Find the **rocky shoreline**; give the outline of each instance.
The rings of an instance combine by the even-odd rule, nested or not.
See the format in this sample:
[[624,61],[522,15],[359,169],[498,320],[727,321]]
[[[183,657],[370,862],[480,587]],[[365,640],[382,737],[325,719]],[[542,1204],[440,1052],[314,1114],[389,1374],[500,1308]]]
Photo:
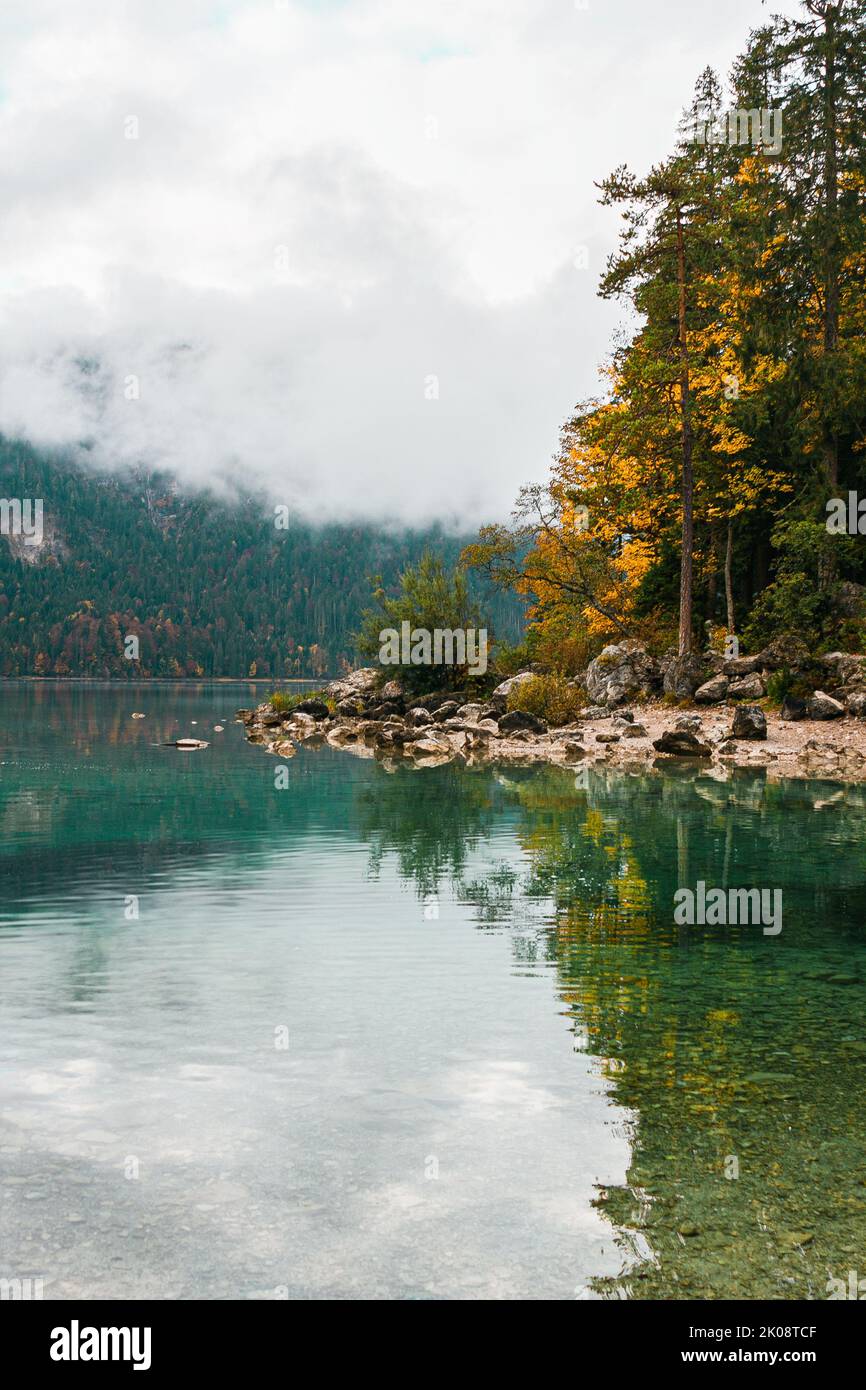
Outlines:
[[[573,723],[552,728],[519,706],[519,687],[533,675],[527,671],[504,681],[484,702],[466,702],[445,694],[412,698],[394,680],[380,688],[380,671],[361,669],[327,686],[324,699],[310,698],[284,714],[267,703],[237,712],[249,739],[281,759],[291,758],[299,745],[329,745],[360,757],[379,759],[391,770],[398,765],[421,769],[451,763],[528,765],[545,762],[571,768],[600,764],[629,771],[657,769],[670,764],[693,765],[722,778],[737,768],[753,769],[770,778],[804,778],[866,783],[866,659],[836,653],[824,659],[831,674],[844,673],[847,689],[834,682],[832,694],[817,689],[808,699],[784,701],[781,712],[743,701],[746,694],[762,698],[769,669],[760,656],[733,660],[707,679],[725,678],[707,693],[706,668],[690,658],[691,694],[683,696],[683,670],[675,671],[680,693],[654,691],[645,652],[632,643],[603,651],[578,682],[588,696],[601,699],[587,706]],[[739,699],[730,686],[751,676],[757,679]]]

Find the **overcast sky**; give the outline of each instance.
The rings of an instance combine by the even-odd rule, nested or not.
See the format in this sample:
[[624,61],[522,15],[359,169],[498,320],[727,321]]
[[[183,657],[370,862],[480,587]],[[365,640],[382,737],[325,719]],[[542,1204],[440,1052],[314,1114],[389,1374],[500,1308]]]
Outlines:
[[0,16],[0,431],[52,445],[90,441],[101,466],[132,462],[168,465],[190,482],[267,479],[274,497],[317,516],[363,515],[398,521],[453,517],[466,526],[507,514],[519,484],[545,477],[561,424],[576,401],[598,390],[597,370],[624,311],[596,300],[596,282],[615,237],[615,214],[597,207],[594,183],[623,161],[640,170],[669,151],[679,114],[705,64],[725,74],[750,31],[768,15],[755,0],[471,0],[4,0]]

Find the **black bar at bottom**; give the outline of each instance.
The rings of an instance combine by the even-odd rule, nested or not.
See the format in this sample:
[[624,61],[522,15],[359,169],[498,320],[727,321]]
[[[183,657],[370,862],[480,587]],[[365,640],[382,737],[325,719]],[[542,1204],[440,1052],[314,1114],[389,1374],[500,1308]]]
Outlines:
[[[354,1372],[388,1364],[392,1333],[414,1332],[426,1337],[420,1366],[428,1377],[441,1357],[442,1373],[452,1376],[462,1356],[446,1334],[452,1329],[484,1358],[488,1378],[500,1356],[513,1356],[515,1343],[557,1333],[549,1308],[541,1324],[535,1321],[531,1301],[521,1322],[497,1326],[500,1305],[475,1303],[389,1308],[387,1332],[376,1328],[377,1303],[364,1303],[356,1337],[351,1324],[358,1304],[310,1302],[2,1302],[0,1308],[4,1350],[19,1372],[47,1372],[60,1377],[128,1374],[143,1382],[190,1371],[221,1376],[272,1366],[298,1371],[297,1353],[321,1357],[322,1369],[333,1375],[342,1352]],[[701,1372],[706,1366],[782,1368],[801,1366],[826,1375],[859,1363],[864,1329],[860,1314],[844,1302],[818,1302],[633,1303],[625,1301],[581,1302],[566,1305],[555,1361],[568,1357],[578,1367],[588,1347],[596,1376],[606,1361],[611,1371],[633,1367]],[[472,1324],[461,1321],[473,1309]]]

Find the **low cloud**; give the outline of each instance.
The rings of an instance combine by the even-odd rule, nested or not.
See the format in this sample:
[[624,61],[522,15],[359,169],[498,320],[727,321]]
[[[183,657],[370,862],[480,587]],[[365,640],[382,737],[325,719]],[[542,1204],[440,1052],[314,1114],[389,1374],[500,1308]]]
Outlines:
[[664,153],[699,68],[711,61],[723,68],[746,34],[750,3],[674,5],[663,25],[640,0],[579,8],[562,0],[445,1],[442,5],[290,2],[107,6],[98,0],[11,0],[4,13],[4,69],[0,77],[0,173],[5,193],[0,249],[0,431],[76,451],[100,468],[136,463],[171,468],[190,485],[259,484],[310,517],[451,518],[465,526],[506,513],[520,482],[544,475],[562,421],[578,398],[592,392],[617,310],[596,300],[595,287],[616,230],[613,215],[596,207],[593,182],[625,158],[639,166]]

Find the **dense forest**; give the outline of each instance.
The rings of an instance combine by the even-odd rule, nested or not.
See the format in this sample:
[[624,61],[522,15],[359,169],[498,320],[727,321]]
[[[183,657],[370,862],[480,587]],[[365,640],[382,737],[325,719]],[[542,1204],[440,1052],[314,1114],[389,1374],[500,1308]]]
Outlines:
[[[397,584],[399,574],[430,548],[451,565],[468,539],[436,527],[413,531],[387,531],[372,524],[313,526],[279,513],[262,497],[227,499],[201,493],[185,493],[169,475],[143,471],[108,474],[42,456],[25,443],[0,439],[0,497],[43,500],[42,543],[28,546],[20,535],[0,535],[0,675],[121,677],[318,676],[337,673],[355,659],[354,639],[376,575],[386,589]],[[502,636],[513,640],[520,632],[522,605],[504,596],[483,594],[485,610]],[[129,637],[137,638],[138,660],[128,659]]]
[[623,304],[628,322],[612,348],[599,398],[582,403],[563,427],[561,450],[548,483],[529,485],[520,496],[512,526],[489,526],[465,557],[505,585],[535,596],[528,655],[556,667],[577,670],[607,642],[634,637],[689,662],[708,636],[713,644],[735,635],[752,651],[782,633],[795,633],[813,648],[863,650],[866,631],[866,296],[866,3],[862,0],[807,0],[794,18],[773,17],[752,33],[725,86],[710,68],[701,73],[670,155],[645,175],[621,167],[599,182],[600,201],[620,215],[620,236],[598,290]]

